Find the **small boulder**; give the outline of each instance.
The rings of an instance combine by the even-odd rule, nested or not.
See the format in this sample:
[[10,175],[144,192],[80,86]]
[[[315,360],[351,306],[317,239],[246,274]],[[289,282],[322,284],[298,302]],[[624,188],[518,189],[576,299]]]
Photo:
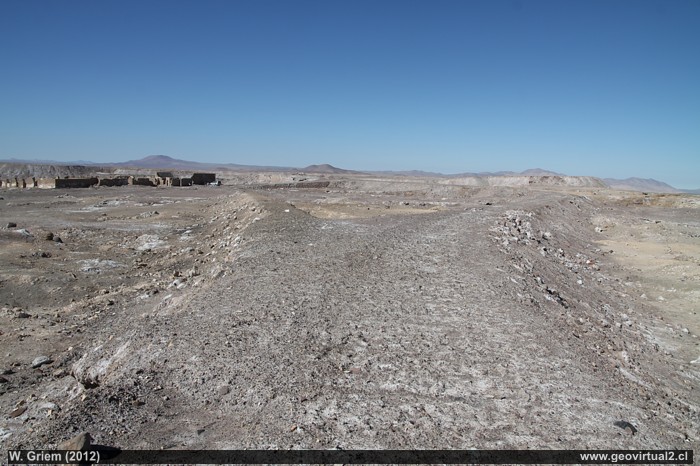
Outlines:
[[26,404],[15,409],[9,413],[9,417],[11,418],[15,418],[21,416],[27,409]]
[[636,435],[637,431],[636,427],[629,422],[627,421],[622,420],[614,422],[614,425],[625,430],[631,434],[632,435]]
[[91,445],[92,437],[88,432],[84,432],[76,436],[57,445],[56,450],[89,450]]
[[53,363],[52,359],[47,356],[42,355],[37,357],[32,361],[31,366],[33,368],[37,368],[43,365]]
[[8,222],[6,226],[6,228],[16,228],[17,226],[18,225],[14,222]]
[[230,387],[227,385],[225,385],[218,388],[217,393],[220,396],[224,396],[228,394],[230,391]]

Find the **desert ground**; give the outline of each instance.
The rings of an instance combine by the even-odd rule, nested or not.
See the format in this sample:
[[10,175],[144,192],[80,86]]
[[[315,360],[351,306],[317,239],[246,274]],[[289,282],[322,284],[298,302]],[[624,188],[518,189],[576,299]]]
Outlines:
[[331,449],[490,449],[699,448],[700,436],[700,196],[613,191],[586,181],[519,185],[509,181],[480,186],[401,177],[321,176],[331,183],[325,188],[296,187],[298,174],[222,174],[223,186],[0,190],[0,454],[11,448],[51,448],[86,431],[96,444],[125,449],[276,448]]

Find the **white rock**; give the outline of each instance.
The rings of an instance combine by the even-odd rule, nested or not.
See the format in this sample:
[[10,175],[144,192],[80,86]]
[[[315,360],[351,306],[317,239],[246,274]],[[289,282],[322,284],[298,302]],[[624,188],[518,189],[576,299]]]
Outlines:
[[33,368],[37,368],[45,364],[50,364],[48,363],[54,362],[47,356],[42,355],[35,358],[32,362],[31,367]]

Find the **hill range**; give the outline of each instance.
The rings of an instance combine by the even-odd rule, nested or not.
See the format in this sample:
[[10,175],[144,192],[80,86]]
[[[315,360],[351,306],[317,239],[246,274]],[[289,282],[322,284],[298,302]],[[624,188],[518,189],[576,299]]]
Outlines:
[[[488,172],[467,172],[455,174],[447,174],[417,170],[399,171],[358,171],[339,168],[329,164],[316,164],[301,168],[295,167],[252,165],[229,163],[215,163],[201,162],[178,159],[165,155],[151,155],[143,158],[123,162],[99,163],[81,160],[68,162],[62,162],[50,160],[23,160],[15,158],[0,160],[0,164],[68,166],[79,167],[122,168],[206,171],[232,171],[255,172],[263,171],[272,172],[282,172],[297,171],[306,173],[329,174],[354,174],[449,178],[499,176],[567,176],[564,174],[538,168],[528,169],[521,172],[508,171]],[[700,194],[700,189],[678,189],[664,182],[653,179],[631,177],[626,179],[606,178],[600,179],[604,184],[613,189],[644,192],[667,193],[679,193]]]

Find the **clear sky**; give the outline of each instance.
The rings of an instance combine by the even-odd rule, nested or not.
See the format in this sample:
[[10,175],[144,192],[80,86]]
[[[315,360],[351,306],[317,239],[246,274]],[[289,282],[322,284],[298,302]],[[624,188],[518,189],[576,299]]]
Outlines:
[[682,188],[700,188],[700,0],[553,0],[468,0],[176,1],[121,0],[77,1],[1,0],[0,5],[0,158],[108,161],[122,161],[157,154],[198,161],[302,167],[317,162],[359,170],[416,169],[448,173],[543,168],[573,175],[656,178]]

